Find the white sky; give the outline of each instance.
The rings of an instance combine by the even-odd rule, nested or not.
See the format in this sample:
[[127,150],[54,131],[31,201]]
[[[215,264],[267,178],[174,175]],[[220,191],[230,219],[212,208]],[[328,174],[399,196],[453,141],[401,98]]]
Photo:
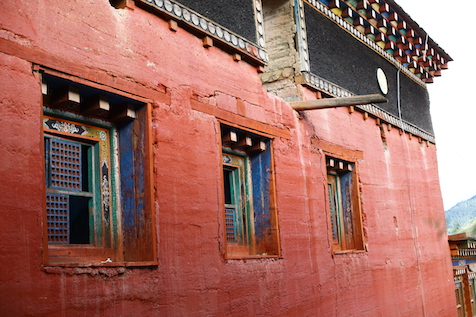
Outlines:
[[472,9],[470,1],[465,2],[467,7],[455,8],[446,0],[395,0],[431,37],[455,60],[449,63],[449,70],[442,70],[442,76],[435,78],[434,83],[428,84],[431,106],[431,111],[436,139],[440,181],[445,211],[459,202],[470,198],[476,195],[476,121],[476,99],[471,97],[475,94],[474,77],[476,73],[476,66],[473,60],[476,53],[476,46],[472,32],[474,25],[471,18],[466,14],[460,12],[467,10],[469,15]]

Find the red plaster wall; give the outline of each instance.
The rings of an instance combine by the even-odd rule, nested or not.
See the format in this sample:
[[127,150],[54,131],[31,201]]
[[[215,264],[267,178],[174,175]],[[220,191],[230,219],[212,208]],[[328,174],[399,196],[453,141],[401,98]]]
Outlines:
[[[332,109],[306,113],[300,117],[285,103],[263,91],[256,69],[243,62],[235,62],[230,55],[214,47],[205,50],[198,38],[179,28],[177,32],[170,31],[165,21],[139,8],[116,10],[106,1],[21,1],[5,0],[0,3],[0,68],[1,145],[0,158],[0,211],[0,313],[4,316],[337,316],[456,316],[450,259],[447,244],[443,209],[439,188],[435,145],[427,146],[398,133],[397,129],[385,130],[386,144],[382,142],[380,130],[373,119],[365,120],[359,112],[349,114],[347,109]],[[154,162],[156,194],[155,198],[159,267],[153,268],[101,269],[43,269],[42,264],[44,183],[41,127],[41,89],[32,69],[32,62],[153,99]],[[191,96],[204,102],[289,131],[291,139],[276,138],[273,144],[282,259],[226,260],[222,258],[221,214],[219,125],[214,117],[191,109]],[[363,153],[359,166],[367,253],[332,256],[326,208],[324,154],[310,144],[311,136]]]

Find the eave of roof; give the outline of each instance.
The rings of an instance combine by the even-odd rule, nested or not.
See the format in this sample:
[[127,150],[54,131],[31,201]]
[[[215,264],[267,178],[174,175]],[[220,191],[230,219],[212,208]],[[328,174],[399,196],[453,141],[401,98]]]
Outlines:
[[432,47],[444,58],[448,61],[453,61],[452,57],[432,39],[428,34],[417,22],[413,20],[409,14],[405,12],[403,8],[397,3],[393,0],[383,0],[389,4],[392,8],[401,18],[407,22],[409,26],[415,30],[420,36],[428,36],[428,44]]

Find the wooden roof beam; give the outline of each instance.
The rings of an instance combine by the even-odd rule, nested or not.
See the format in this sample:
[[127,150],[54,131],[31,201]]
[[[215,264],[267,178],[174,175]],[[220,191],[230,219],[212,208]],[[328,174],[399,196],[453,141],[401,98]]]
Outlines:
[[389,101],[383,96],[379,94],[370,94],[368,95],[361,95],[348,97],[330,98],[319,99],[306,101],[292,102],[290,104],[293,109],[298,111],[319,109],[328,108],[333,108],[337,107],[346,106],[363,105],[371,103],[385,103]]

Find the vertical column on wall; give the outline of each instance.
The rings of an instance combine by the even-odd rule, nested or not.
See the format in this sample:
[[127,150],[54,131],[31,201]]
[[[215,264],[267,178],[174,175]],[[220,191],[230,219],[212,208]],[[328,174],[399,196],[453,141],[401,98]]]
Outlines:
[[463,291],[464,305],[466,312],[466,316],[475,316],[473,315],[472,306],[473,306],[471,301],[472,299],[470,287],[471,287],[469,280],[468,269],[466,269],[464,274],[462,276]]
[[304,15],[304,6],[302,0],[294,0],[294,8],[295,12],[296,28],[298,43],[298,50],[300,58],[300,67],[302,72],[309,72],[310,70],[309,51],[308,47],[306,27]]

